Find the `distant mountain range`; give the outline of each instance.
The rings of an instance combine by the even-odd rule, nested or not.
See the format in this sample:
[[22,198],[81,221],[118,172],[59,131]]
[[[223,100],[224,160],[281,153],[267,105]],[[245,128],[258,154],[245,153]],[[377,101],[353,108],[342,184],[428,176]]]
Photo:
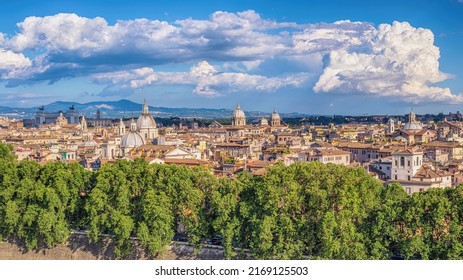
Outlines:
[[[49,112],[57,112],[61,111],[66,112],[72,105],[78,111],[86,116],[91,118],[96,117],[96,111],[99,110],[102,118],[136,117],[141,113],[142,105],[125,99],[117,101],[99,101],[84,103],[57,101],[44,106],[44,109]],[[150,105],[149,110],[153,117],[164,118],[174,117],[185,118],[202,118],[211,119],[230,118],[234,110],[229,109],[185,108],[151,107]],[[7,116],[13,118],[23,119],[34,118],[35,114],[39,109],[39,107],[25,108],[19,108],[0,106],[0,116]],[[270,116],[270,112],[250,111],[245,111],[247,117],[252,118],[266,116]],[[308,116],[307,114],[293,113],[282,113],[281,117],[299,117]]]

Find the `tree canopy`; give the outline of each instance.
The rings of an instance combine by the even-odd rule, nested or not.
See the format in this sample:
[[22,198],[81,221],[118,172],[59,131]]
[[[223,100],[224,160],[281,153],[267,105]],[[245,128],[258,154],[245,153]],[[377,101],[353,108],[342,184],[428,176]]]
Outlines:
[[88,171],[79,165],[54,162],[41,165],[33,161],[17,161],[11,152],[11,147],[0,143],[0,233],[3,239],[21,241],[27,249],[51,247],[66,241],[72,229],[86,230],[91,241],[98,242],[106,235],[113,241],[117,257],[124,258],[130,254],[135,238],[154,256],[163,252],[176,233],[186,234],[189,243],[197,249],[214,240],[223,246],[225,258],[239,258],[246,248],[254,259],[388,259],[395,257],[410,259],[463,259],[463,187],[436,189],[410,195],[398,184],[383,185],[363,170],[318,162],[273,165],[262,177],[243,172],[235,178],[216,178],[207,169],[168,165],[149,165],[143,158],[132,161],[118,160],[114,165],[105,165],[97,172]]

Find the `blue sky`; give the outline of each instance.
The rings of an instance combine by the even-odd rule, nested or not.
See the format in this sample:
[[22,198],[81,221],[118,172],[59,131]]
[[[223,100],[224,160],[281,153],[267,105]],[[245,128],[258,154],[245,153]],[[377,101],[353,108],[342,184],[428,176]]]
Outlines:
[[463,60],[463,0],[391,1],[337,1],[333,0],[307,1],[108,1],[65,0],[23,1],[1,1],[0,6],[0,106],[33,107],[59,100],[82,102],[127,99],[141,103],[145,97],[152,106],[182,107],[232,108],[238,103],[246,110],[271,111],[274,107],[280,112],[298,112],[320,114],[399,114],[408,112],[412,106],[417,113],[435,113],[461,110],[463,102]]

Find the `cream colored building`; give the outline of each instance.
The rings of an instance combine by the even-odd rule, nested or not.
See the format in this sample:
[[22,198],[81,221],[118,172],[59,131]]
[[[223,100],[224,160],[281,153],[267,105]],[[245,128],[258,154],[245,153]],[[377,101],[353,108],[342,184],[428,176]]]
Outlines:
[[244,111],[241,109],[239,103],[236,107],[234,112],[232,116],[232,126],[245,126],[246,124],[246,117]]
[[157,125],[154,119],[149,112],[149,107],[146,103],[145,99],[142,109],[142,113],[137,120],[137,130],[143,137],[145,141],[148,139],[153,139],[157,137],[158,137],[158,132]]
[[401,184],[409,195],[416,192],[425,191],[431,188],[443,188],[452,186],[452,181],[451,174],[445,171],[439,170],[428,165],[423,165],[423,151],[418,149],[406,149],[392,154],[392,179],[388,182],[397,182]]

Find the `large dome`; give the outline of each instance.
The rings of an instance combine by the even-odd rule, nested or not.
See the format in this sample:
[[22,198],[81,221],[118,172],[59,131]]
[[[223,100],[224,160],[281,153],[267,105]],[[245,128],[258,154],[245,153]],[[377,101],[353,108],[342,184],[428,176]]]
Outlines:
[[245,114],[243,110],[240,107],[240,105],[237,105],[233,114],[233,117],[236,118],[245,118]]
[[142,129],[152,129],[156,128],[156,123],[152,116],[150,115],[149,111],[149,107],[146,103],[146,98],[142,107],[142,113],[137,120],[137,127],[139,130]]
[[142,114],[137,120],[137,127],[138,129],[151,128],[156,128],[156,123],[152,116],[148,114]]
[[133,131],[130,131],[122,137],[121,142],[121,147],[124,148],[129,148],[138,147],[144,144],[144,140],[142,136],[137,132]]

